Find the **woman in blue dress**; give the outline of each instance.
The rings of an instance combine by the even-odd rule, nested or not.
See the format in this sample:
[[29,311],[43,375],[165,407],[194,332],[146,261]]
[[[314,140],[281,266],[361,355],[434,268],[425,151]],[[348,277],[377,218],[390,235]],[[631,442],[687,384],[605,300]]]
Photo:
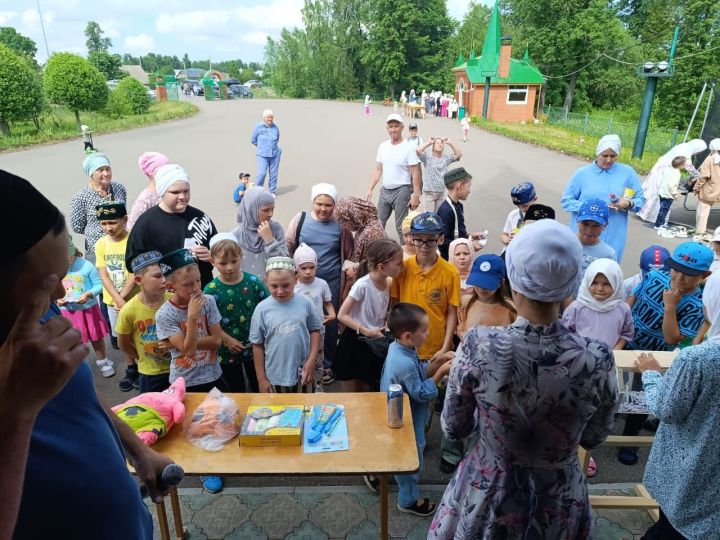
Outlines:
[[626,242],[628,219],[628,212],[638,212],[646,202],[638,175],[632,167],[616,162],[620,153],[621,143],[619,136],[612,134],[601,138],[596,149],[596,159],[590,164],[580,168],[574,173],[567,185],[561,199],[561,206],[567,212],[572,214],[569,225],[573,231],[577,231],[576,217],[581,204],[589,199],[598,198],[606,201],[611,209],[609,223],[601,238],[616,250],[617,262],[621,262]]
[[613,356],[604,343],[569,331],[558,320],[560,302],[571,293],[581,263],[582,249],[578,238],[565,226],[548,218],[523,227],[506,250],[507,272],[519,318],[512,325],[501,327],[475,327],[468,331],[453,361],[441,421],[443,433],[452,440],[474,437],[478,440],[460,463],[444,494],[429,531],[428,539],[532,539],[575,540],[590,538],[593,519],[585,479],[576,453],[579,445],[589,449],[601,444],[611,430],[618,391]]

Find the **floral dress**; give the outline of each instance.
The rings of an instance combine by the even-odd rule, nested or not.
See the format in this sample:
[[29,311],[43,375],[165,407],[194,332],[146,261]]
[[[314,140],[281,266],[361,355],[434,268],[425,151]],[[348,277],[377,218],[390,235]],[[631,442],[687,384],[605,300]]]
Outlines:
[[578,444],[589,449],[599,445],[611,431],[618,390],[612,353],[601,342],[572,333],[557,321],[548,326],[538,326],[519,316],[514,324],[503,327],[475,327],[468,331],[457,353],[449,378],[446,400],[441,419],[443,431],[451,440],[476,434],[477,442],[462,461],[448,486],[430,527],[428,539],[584,539],[590,537],[592,518],[585,479],[577,456]]

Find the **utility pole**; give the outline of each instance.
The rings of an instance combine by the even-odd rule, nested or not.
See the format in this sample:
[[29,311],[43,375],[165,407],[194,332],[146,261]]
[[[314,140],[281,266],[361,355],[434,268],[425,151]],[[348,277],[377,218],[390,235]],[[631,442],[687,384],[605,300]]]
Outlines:
[[49,59],[50,54],[48,45],[46,35],[44,24],[40,7],[39,0],[36,0],[37,8],[44,40],[44,42],[46,49],[47,58]]
[[656,64],[652,62],[645,62],[642,66],[638,66],[637,74],[641,77],[645,77],[647,80],[635,139],[632,156],[639,159],[643,155],[649,123],[652,111],[653,103],[659,78],[671,77],[674,72],[674,68],[673,61],[678,41],[679,27],[676,26],[671,48],[668,62],[663,61]]

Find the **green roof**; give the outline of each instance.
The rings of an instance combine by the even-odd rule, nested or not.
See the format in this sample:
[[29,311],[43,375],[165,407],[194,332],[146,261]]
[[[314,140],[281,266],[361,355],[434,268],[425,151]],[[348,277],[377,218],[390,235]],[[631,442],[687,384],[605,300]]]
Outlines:
[[492,84],[545,84],[545,79],[529,57],[529,52],[526,47],[525,53],[522,59],[511,58],[509,76],[505,78],[498,77],[500,58],[501,40],[500,16],[497,1],[491,15],[481,56],[477,58],[472,50],[469,59],[465,62],[461,62],[462,57],[461,53],[452,71],[465,70],[470,83],[477,84],[485,83],[485,79],[489,76]]

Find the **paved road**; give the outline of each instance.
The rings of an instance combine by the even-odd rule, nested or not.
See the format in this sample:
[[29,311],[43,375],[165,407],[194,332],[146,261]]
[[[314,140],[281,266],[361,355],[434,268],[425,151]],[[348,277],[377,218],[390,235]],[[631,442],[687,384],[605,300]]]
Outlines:
[[[136,165],[138,155],[147,150],[161,151],[188,169],[191,179],[193,205],[206,211],[214,220],[219,230],[230,230],[235,224],[235,207],[231,195],[240,170],[256,171],[254,149],[249,140],[251,131],[265,107],[273,108],[281,134],[282,159],[275,219],[285,226],[296,212],[310,208],[310,185],[322,181],[337,184],[341,195],[364,195],[373,168],[377,145],[386,138],[384,119],[391,109],[376,105],[372,116],[364,117],[361,104],[316,101],[268,100],[244,100],[208,103],[194,97],[202,112],[192,118],[115,134],[95,133],[95,142],[111,159],[115,179],[126,185],[132,201],[143,188],[146,181]],[[581,160],[473,129],[467,143],[458,142],[464,153],[461,163],[474,177],[472,192],[465,208],[469,230],[490,230],[489,252],[500,252],[499,235],[508,212],[512,209],[509,194],[510,186],[530,178],[536,185],[541,202],[557,208],[560,220],[567,218],[559,209],[559,198],[568,179],[575,169],[584,164]],[[0,155],[0,167],[30,179],[62,209],[67,212],[72,195],[87,182],[81,170],[82,144],[79,140]],[[623,267],[626,273],[636,273],[641,250],[655,241],[672,249],[679,241],[660,239],[637,219],[631,219]],[[600,451],[600,472],[596,478],[597,482],[623,482],[639,480],[642,468],[617,465],[609,451]],[[435,118],[418,120],[420,137],[448,137],[459,142],[460,128],[457,122]],[[424,483],[443,484],[449,478],[436,470],[438,429],[436,422],[430,438]],[[130,397],[116,390],[116,378],[98,381],[113,404]],[[296,483],[317,483],[317,479],[299,479]],[[234,480],[235,485],[248,485],[245,479]]]

